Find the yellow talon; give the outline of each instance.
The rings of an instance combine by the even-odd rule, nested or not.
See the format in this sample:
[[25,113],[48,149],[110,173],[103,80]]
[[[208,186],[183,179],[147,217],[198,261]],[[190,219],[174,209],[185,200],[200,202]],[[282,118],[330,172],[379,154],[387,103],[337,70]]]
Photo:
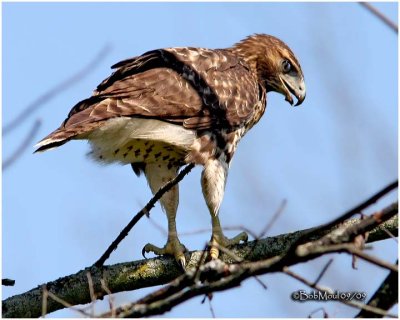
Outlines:
[[214,259],[218,259],[219,255],[219,251],[217,247],[213,246],[212,246],[210,250],[210,253],[211,259],[216,260]]
[[180,243],[177,237],[172,237],[174,238],[170,238],[165,246],[161,248],[153,245],[149,243],[145,245],[143,249],[142,250],[142,254],[146,259],[145,254],[146,253],[153,252],[154,254],[159,255],[171,255],[175,257],[175,259],[181,267],[185,270],[186,262],[186,260],[184,254],[187,250],[185,246]]
[[218,230],[213,232],[213,235],[212,235],[209,253],[210,253],[211,259],[215,260],[219,258],[219,246],[226,248],[230,246],[238,244],[241,242],[247,242],[248,239],[248,235],[244,232],[241,233],[231,239],[227,238],[223,235],[222,230]]
[[176,259],[184,271],[186,268],[186,260],[184,255],[177,257],[176,258]]

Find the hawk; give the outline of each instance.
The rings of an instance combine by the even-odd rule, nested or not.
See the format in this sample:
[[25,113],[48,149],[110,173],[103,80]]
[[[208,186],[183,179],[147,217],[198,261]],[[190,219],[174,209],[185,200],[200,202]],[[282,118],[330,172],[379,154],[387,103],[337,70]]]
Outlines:
[[[91,158],[103,163],[118,162],[124,164],[130,164],[137,175],[143,172],[153,193],[176,176],[180,167],[190,163],[203,166],[201,177],[202,191],[211,216],[212,230],[210,255],[213,259],[219,258],[219,246],[225,247],[247,240],[247,234],[242,233],[232,239],[226,238],[222,231],[218,214],[223,197],[229,167],[239,141],[261,118],[266,108],[267,92],[275,91],[284,95],[286,101],[293,105],[293,95],[297,98],[297,106],[305,99],[306,91],[303,73],[300,64],[288,46],[276,37],[263,34],[254,34],[226,49],[211,49],[188,47],[167,48],[149,51],[140,56],[124,60],[111,67],[116,70],[96,88],[92,96],[77,103],[71,110],[61,126],[38,143],[36,151],[43,151],[60,146],[71,140],[88,140],[91,146]],[[142,252],[152,252],[158,255],[171,254],[184,268],[186,263],[184,253],[186,249],[178,239],[175,221],[179,197],[179,192],[177,184],[160,199],[161,205],[166,214],[168,222],[168,240],[163,248],[147,243]]]

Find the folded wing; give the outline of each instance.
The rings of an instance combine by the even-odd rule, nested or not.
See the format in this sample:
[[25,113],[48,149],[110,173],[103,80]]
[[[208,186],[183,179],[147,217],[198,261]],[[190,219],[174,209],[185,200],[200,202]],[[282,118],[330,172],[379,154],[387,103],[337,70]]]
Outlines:
[[85,134],[101,126],[109,119],[119,117],[135,117],[161,120],[180,125],[188,129],[197,130],[212,130],[216,128],[238,128],[251,118],[260,94],[256,76],[249,71],[245,64],[228,49],[218,50],[212,50],[197,48],[173,48],[150,51],[138,57],[122,61],[112,67],[116,69],[113,74],[99,85],[91,97],[80,102],[72,108],[67,118],[59,128],[41,141],[38,145],[40,151],[63,144],[73,138],[84,138]]

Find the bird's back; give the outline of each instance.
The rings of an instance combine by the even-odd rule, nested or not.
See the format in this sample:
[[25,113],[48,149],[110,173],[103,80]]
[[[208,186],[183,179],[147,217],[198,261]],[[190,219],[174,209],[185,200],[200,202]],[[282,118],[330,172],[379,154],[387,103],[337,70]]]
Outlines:
[[[261,94],[256,78],[249,70],[244,62],[227,49],[215,50],[185,47],[155,50],[134,58],[122,61],[114,66],[115,72],[100,84],[91,97],[80,102],[72,108],[63,124],[55,131],[39,142],[37,152],[58,146],[72,139],[88,139],[92,146],[92,155],[95,159],[106,162],[119,161],[125,163],[153,161],[167,158],[182,162],[192,148],[194,153],[201,152],[194,142],[199,137],[206,135],[201,141],[207,140],[208,147],[202,146],[209,153],[216,148],[215,139],[208,136],[219,129],[228,132],[235,131],[251,120],[255,106],[265,104],[259,103]],[[191,159],[199,158],[199,155],[192,154]]]

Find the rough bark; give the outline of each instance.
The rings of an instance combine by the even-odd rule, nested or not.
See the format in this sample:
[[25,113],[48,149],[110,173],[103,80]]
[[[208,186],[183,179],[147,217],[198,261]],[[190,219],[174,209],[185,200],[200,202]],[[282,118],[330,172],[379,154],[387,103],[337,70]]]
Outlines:
[[[87,274],[89,272],[93,281],[93,285],[96,298],[100,299],[107,294],[101,286],[101,280],[105,281],[108,289],[113,293],[132,290],[164,284],[169,282],[181,275],[182,271],[174,259],[167,257],[159,257],[150,259],[117,264],[99,268],[95,267],[86,268],[76,273],[45,284],[46,289],[60,298],[72,305],[85,304],[92,301],[89,289]],[[252,241],[231,248],[231,253],[222,253],[220,259],[226,263],[235,263],[237,258],[247,261],[261,261],[284,253],[300,238],[317,228],[313,228]],[[38,317],[42,314],[43,284],[29,291],[9,298],[3,301],[3,317]],[[396,236],[398,232],[398,221],[397,215],[370,231],[367,242],[379,241],[390,237],[387,231]],[[345,228],[360,223],[360,219],[350,219],[328,230],[323,230],[319,233],[311,232],[311,238],[303,238],[302,242],[312,241],[322,237],[338,227]],[[204,256],[202,251],[193,251],[186,254],[187,268],[195,268]],[[48,299],[46,309],[48,313],[64,308],[63,304],[57,302],[52,299]]]

